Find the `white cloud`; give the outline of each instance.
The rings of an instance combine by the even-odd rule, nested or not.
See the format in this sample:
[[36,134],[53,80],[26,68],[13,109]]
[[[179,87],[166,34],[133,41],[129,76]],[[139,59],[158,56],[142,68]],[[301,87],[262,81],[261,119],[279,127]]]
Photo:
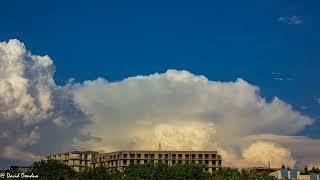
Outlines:
[[1,147],[0,152],[2,157],[7,158],[5,159],[10,159],[19,160],[23,159],[23,160],[32,162],[33,161],[37,161],[41,159],[41,157],[33,154],[33,153],[25,151],[21,151],[19,148],[12,146],[4,146],[6,147]]
[[161,74],[157,73],[147,76],[131,77],[119,82],[109,82],[101,78],[94,81],[89,81],[79,84],[75,92],[75,100],[84,111],[90,112],[95,121],[83,131],[90,132],[93,136],[102,138],[99,149],[106,145],[112,145],[114,149],[126,149],[130,148],[141,149],[156,149],[160,140],[164,148],[173,149],[220,149],[230,157],[235,156],[233,164],[242,165],[249,162],[244,162],[241,152],[243,149],[242,138],[252,134],[269,133],[289,135],[297,132],[312,123],[312,119],[293,110],[290,105],[275,97],[271,102],[267,102],[264,98],[259,95],[259,88],[239,78],[234,82],[226,82],[210,81],[203,76],[198,76],[186,71],[169,70]]
[[[73,100],[71,87],[68,86],[60,87],[55,84],[53,79],[54,69],[53,61],[47,56],[36,56],[27,51],[23,43],[17,40],[11,40],[7,42],[0,42],[0,136],[0,159],[31,160],[39,156],[33,154],[46,153],[58,150],[60,151],[62,147],[57,147],[56,144],[67,144],[61,146],[66,149],[71,148],[72,137],[77,136],[80,128],[84,122],[89,122],[89,118],[74,105]],[[55,126],[54,119],[63,119],[72,125],[67,127]],[[57,138],[57,137],[65,136],[65,138]],[[50,140],[54,139],[54,143]]]
[[312,171],[313,166],[315,168],[319,168],[320,170],[320,161],[316,162],[310,162],[310,163],[306,165],[310,171],[311,169]]
[[298,159],[297,166],[299,167],[303,167],[311,162],[320,162],[320,150],[319,152],[320,144],[320,139],[312,139],[307,137],[301,136],[286,136],[282,135],[264,134],[258,134],[260,135],[255,135],[249,136],[243,139],[248,143],[257,142],[257,141],[272,142],[280,145],[287,148],[291,153],[294,158]]
[[284,17],[279,17],[278,20],[280,22],[291,25],[298,25],[303,23],[303,22],[300,17],[296,16],[288,16]]
[[245,161],[252,163],[261,164],[259,165],[267,166],[269,162],[271,166],[272,164],[272,167],[280,167],[284,164],[287,166],[292,167],[294,166],[296,162],[293,158],[290,151],[287,149],[273,143],[267,142],[257,142],[252,144],[249,147],[243,151],[242,155]]
[[[16,40],[0,43],[0,159],[19,159],[32,160],[48,153],[65,151],[72,149],[87,149],[103,151],[108,151],[122,149],[158,149],[158,143],[162,144],[162,149],[204,149],[209,150],[218,149],[224,157],[225,161],[237,166],[250,165],[250,163],[263,163],[274,160],[269,158],[255,157],[255,162],[247,153],[266,147],[273,147],[265,153],[279,154],[278,159],[294,162],[290,153],[291,149],[274,139],[270,140],[258,140],[268,144],[262,144],[257,141],[247,139],[247,137],[263,133],[278,134],[289,136],[303,129],[307,125],[312,124],[313,120],[297,111],[294,111],[290,105],[276,97],[269,102],[261,96],[259,88],[241,79],[231,82],[210,81],[206,77],[193,74],[187,71],[168,70],[164,73],[157,73],[147,76],[130,77],[118,82],[109,82],[102,78],[77,84],[72,81],[64,86],[57,86],[53,80],[54,64],[48,56],[36,56],[27,51],[24,45]],[[303,156],[298,156],[298,160],[303,159]]]

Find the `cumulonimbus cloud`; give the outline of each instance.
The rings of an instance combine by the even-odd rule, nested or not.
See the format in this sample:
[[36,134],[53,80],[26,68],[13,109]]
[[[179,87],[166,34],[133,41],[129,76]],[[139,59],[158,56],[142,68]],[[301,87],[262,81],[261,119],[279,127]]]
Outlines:
[[[129,148],[144,149],[157,148],[158,142],[162,143],[164,148],[173,149],[221,149],[230,161],[239,161],[235,165],[239,166],[248,164],[249,156],[243,157],[241,152],[246,144],[241,139],[247,136],[264,133],[290,135],[295,133],[312,123],[312,119],[297,112],[288,104],[276,97],[269,102],[260,96],[259,88],[239,78],[234,82],[225,82],[211,81],[203,76],[195,75],[187,71],[170,70],[161,74],[157,73],[147,76],[141,76],[131,77],[119,82],[109,82],[102,78],[92,81],[87,81],[79,85],[75,92],[75,100],[84,111],[91,112],[95,122],[82,130],[89,132],[94,136],[101,137],[102,142],[96,143],[94,147],[101,149],[106,145],[114,144],[114,149],[125,149]],[[290,166],[294,165],[294,160],[286,155],[280,157],[279,153],[277,164],[281,161]],[[285,148],[277,145],[272,146],[275,152],[283,152]],[[255,158],[261,164],[265,164],[267,160],[263,159]],[[250,152],[259,148],[257,144]]]
[[297,111],[293,110],[292,106],[275,96],[270,102],[261,96],[259,88],[241,79],[230,82],[210,81],[204,76],[193,74],[187,71],[169,70],[163,73],[157,73],[146,76],[135,76],[116,82],[110,82],[102,78],[81,83],[67,84],[63,86],[56,85],[53,78],[55,68],[52,60],[47,56],[36,56],[27,51],[24,45],[16,39],[0,43],[0,141],[0,159],[13,159],[17,153],[24,153],[23,158],[33,160],[40,155],[73,149],[86,149],[102,151],[125,149],[157,149],[160,142],[163,149],[219,150],[224,156],[225,160],[236,166],[247,165],[251,163],[264,164],[269,159],[258,155],[253,158],[249,155],[263,147],[273,147],[265,153],[283,152],[287,153],[278,153],[278,159],[288,165],[294,165],[294,154],[290,154],[290,149],[273,139],[266,140],[254,139],[249,141],[247,137],[262,134],[276,134],[289,137],[303,129],[307,125],[312,124],[313,120]]
[[[10,40],[9,42],[0,42],[0,159],[13,159],[25,161],[34,160],[43,154],[55,151],[69,148],[72,137],[77,135],[81,126],[90,122],[90,120],[74,103],[72,89],[69,85],[63,86],[57,86],[54,82],[53,77],[55,69],[53,62],[48,56],[41,56],[33,55],[25,48],[24,44],[17,40]],[[62,149],[56,145],[62,146]]]

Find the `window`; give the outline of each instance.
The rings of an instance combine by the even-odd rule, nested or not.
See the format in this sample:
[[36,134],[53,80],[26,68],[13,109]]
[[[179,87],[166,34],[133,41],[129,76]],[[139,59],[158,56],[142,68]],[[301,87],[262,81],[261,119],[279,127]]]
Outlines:
[[172,159],[176,159],[176,154],[172,154]]
[[148,163],[148,160],[144,160],[144,164]]
[[180,160],[177,162],[180,164],[182,164],[182,161]]
[[127,160],[123,160],[123,165],[127,165]]
[[174,160],[173,159],[172,164],[175,164],[177,162]]
[[127,159],[125,158],[127,158],[127,154],[123,154],[123,158]]
[[206,160],[205,163],[205,165],[208,165],[209,163],[210,162]]
[[178,154],[178,158],[181,159],[182,159],[182,154]]
[[201,154],[198,155],[199,159],[202,159],[203,155]]
[[137,164],[141,164],[141,160],[137,160]]
[[208,159],[209,158],[209,154],[205,154],[205,159]]
[[156,155],[152,154],[150,155],[152,160],[153,158],[154,160],[154,156]]
[[148,159],[148,154],[144,154],[144,158],[147,159]]
[[110,159],[112,159],[112,155],[110,155]]
[[193,159],[195,159],[195,154],[192,154],[191,157]]
[[163,155],[161,154],[159,154],[159,159],[163,159]]
[[134,164],[134,160],[130,160],[130,164]]
[[187,159],[189,159],[189,154],[186,154],[185,157]]
[[113,155],[113,159],[116,159],[116,155]]
[[141,159],[141,154],[137,154],[137,158],[140,159]]
[[216,155],[214,154],[212,154],[212,158],[215,159],[216,159]]
[[131,158],[135,158],[135,154],[132,154],[131,152],[130,157]]
[[165,154],[165,159],[168,159],[168,154]]

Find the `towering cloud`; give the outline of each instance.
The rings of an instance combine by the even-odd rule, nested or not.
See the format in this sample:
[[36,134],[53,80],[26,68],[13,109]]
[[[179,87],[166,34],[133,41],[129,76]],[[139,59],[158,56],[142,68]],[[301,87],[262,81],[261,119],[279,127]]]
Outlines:
[[[284,160],[290,165],[295,165],[289,151],[277,145],[263,144],[253,144],[251,148],[241,153],[245,147],[256,141],[242,141],[246,136],[265,133],[288,135],[293,134],[302,129],[307,125],[313,123],[311,119],[293,110],[291,106],[276,97],[269,102],[259,95],[259,88],[248,83],[242,79],[238,79],[234,82],[226,82],[210,81],[203,76],[198,76],[185,71],[169,70],[162,74],[155,74],[144,76],[131,77],[119,82],[110,82],[101,78],[94,81],[87,81],[79,85],[75,91],[75,100],[84,111],[91,112],[95,122],[83,130],[90,133],[94,136],[101,137],[102,141],[93,145],[98,149],[102,149],[107,145],[113,144],[115,149],[138,148],[156,148],[160,141],[166,149],[221,149],[227,157],[224,158],[230,162],[240,166],[255,158],[250,158],[249,154],[264,147],[275,150],[266,153],[282,152],[287,151],[290,155],[278,156],[279,160],[274,164],[279,165],[280,161]],[[259,164],[266,164],[269,156],[259,160]]]
[[[231,82],[210,81],[206,77],[193,74],[187,71],[169,70],[162,74],[157,73],[147,76],[130,77],[118,82],[109,82],[103,78],[76,84],[56,85],[53,78],[55,68],[51,59],[47,56],[36,56],[27,51],[24,45],[16,39],[0,43],[0,160],[13,159],[35,160],[44,154],[74,149],[88,149],[102,151],[107,151],[121,149],[157,149],[160,142],[163,149],[182,149],[205,150],[216,149],[221,152],[226,163],[236,166],[244,166],[250,164],[264,165],[268,162],[278,165],[283,162],[292,167],[295,163],[295,153],[291,153],[291,146],[286,146],[283,141],[276,141],[278,138],[267,138],[258,134],[276,134],[280,137],[289,137],[302,129],[307,125],[312,124],[312,119],[296,111],[288,104],[276,97],[269,101],[261,96],[259,88],[241,79]],[[300,143],[307,141],[314,145],[314,140],[306,138]],[[296,156],[300,159],[304,156]]]
[[272,143],[267,142],[258,142],[251,144],[248,148],[244,150],[242,155],[246,161],[252,163],[256,163],[260,165],[265,165],[269,163],[274,167],[281,167],[284,163],[288,166],[293,167],[296,163],[294,159],[292,158],[291,154],[292,153],[287,150],[289,149],[284,148]]
[[[16,40],[11,40],[7,42],[0,43],[0,148],[0,158],[5,159],[32,160],[39,159],[39,155],[53,151],[70,148],[70,142],[77,133],[81,125],[89,122],[89,118],[73,104],[73,95],[70,86],[60,87],[55,84],[53,79],[54,67],[52,60],[47,56],[36,56],[27,51],[23,43]],[[55,143],[50,143],[50,139],[55,139]],[[62,149],[58,148],[56,144],[62,145]]]

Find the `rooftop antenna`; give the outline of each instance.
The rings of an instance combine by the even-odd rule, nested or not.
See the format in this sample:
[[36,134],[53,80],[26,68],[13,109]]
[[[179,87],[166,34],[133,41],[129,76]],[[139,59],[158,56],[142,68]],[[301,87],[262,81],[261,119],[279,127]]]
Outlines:
[[159,143],[159,146],[158,150],[161,151],[161,143]]

